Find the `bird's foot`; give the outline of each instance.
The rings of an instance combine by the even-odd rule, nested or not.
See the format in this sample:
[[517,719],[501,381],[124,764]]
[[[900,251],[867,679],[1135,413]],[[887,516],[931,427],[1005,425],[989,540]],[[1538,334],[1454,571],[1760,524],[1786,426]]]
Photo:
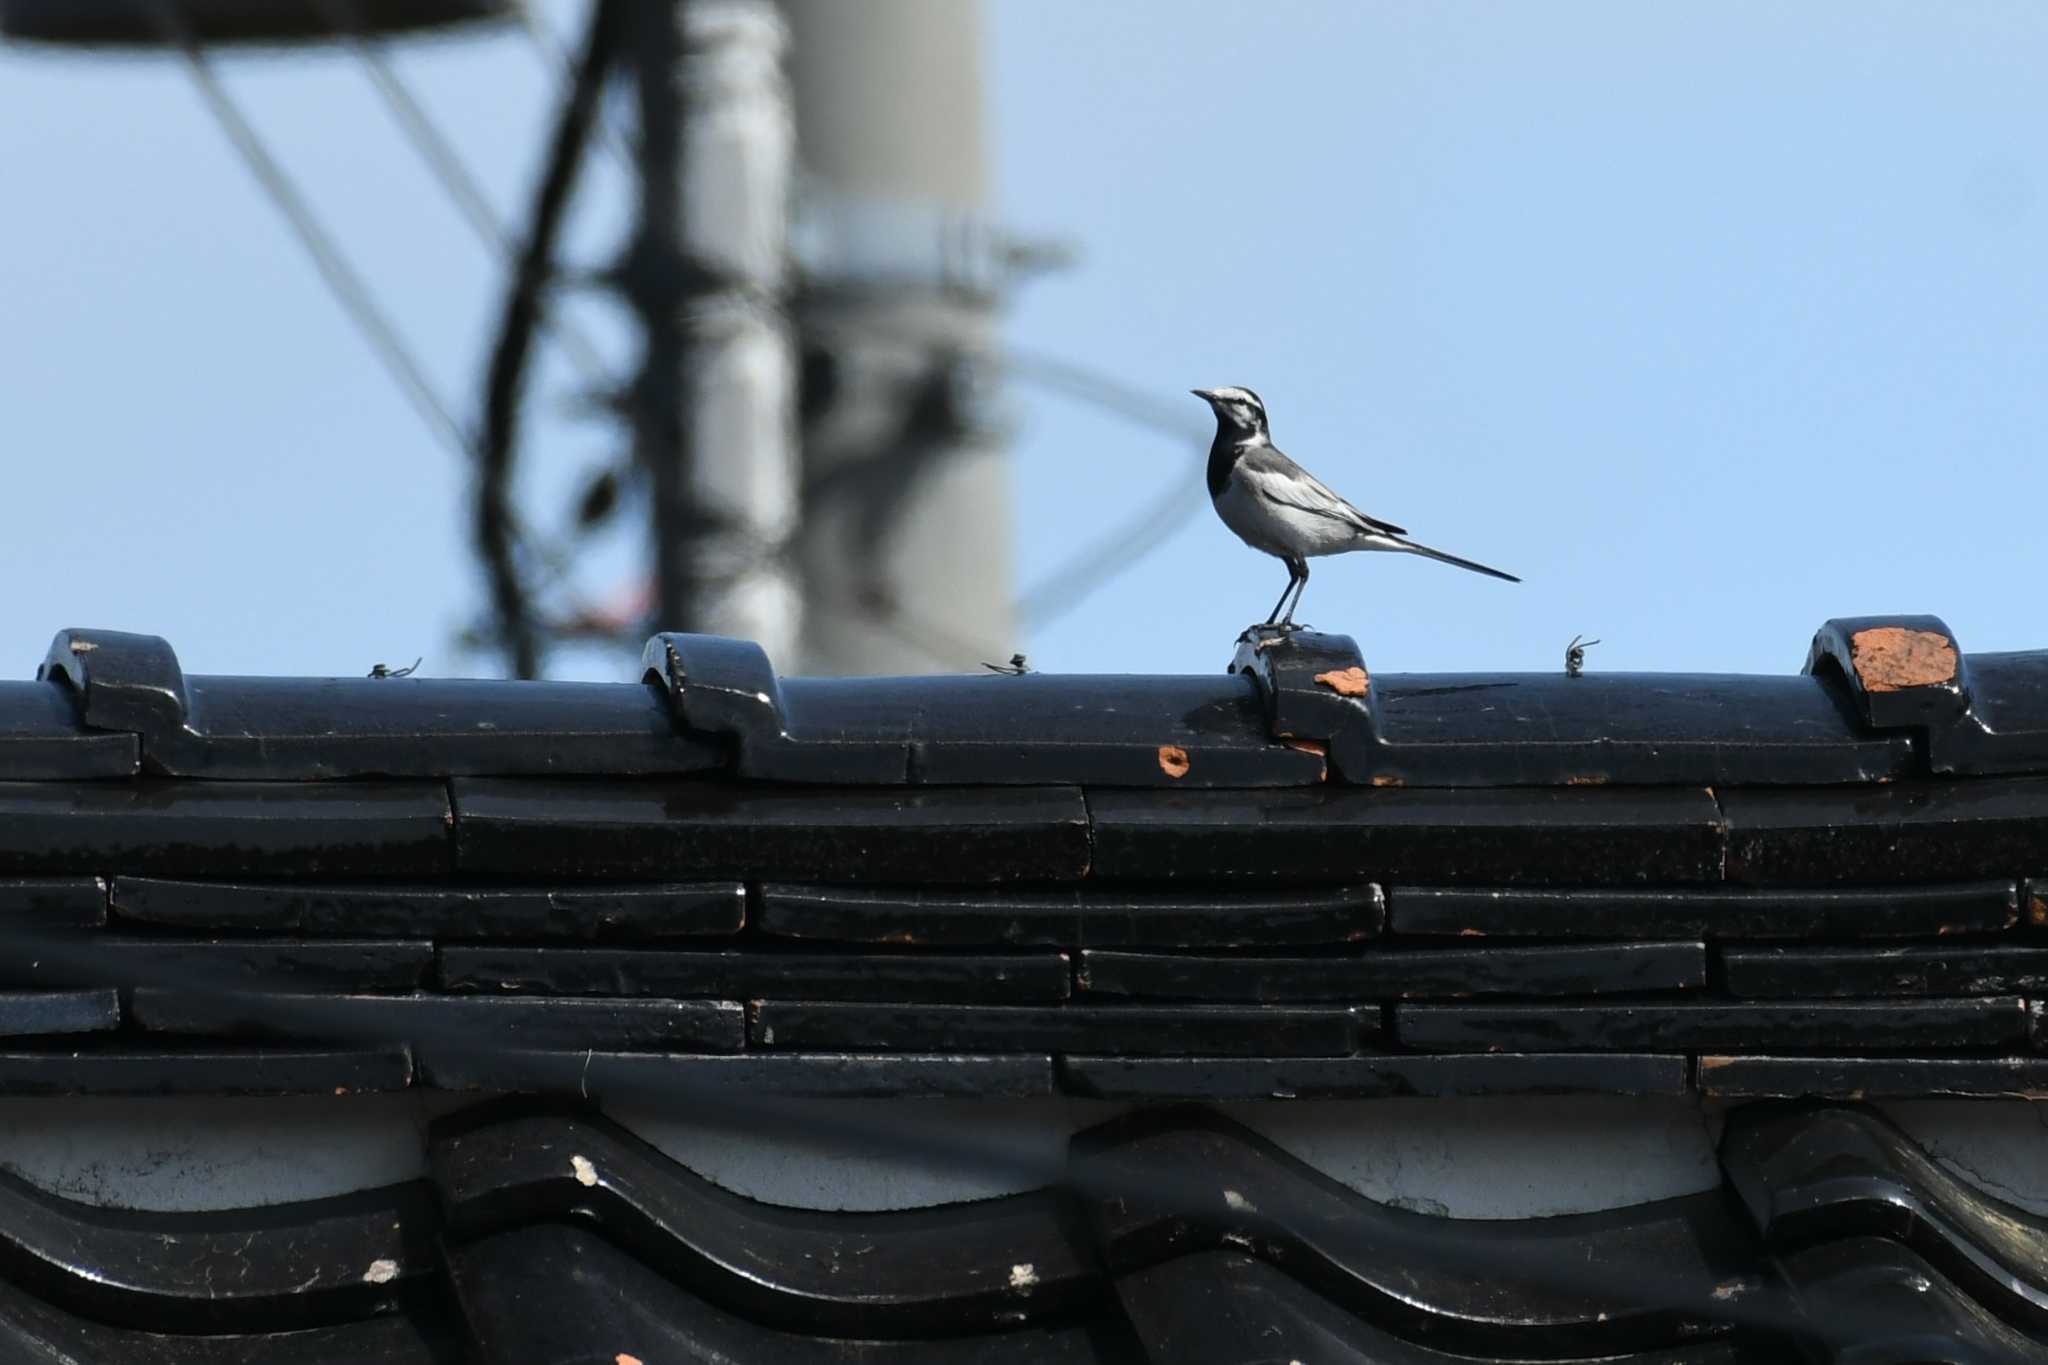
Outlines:
[[1240,642],[1257,641],[1266,644],[1279,643],[1295,634],[1312,628],[1306,625],[1283,621],[1258,623],[1248,627],[1237,637]]

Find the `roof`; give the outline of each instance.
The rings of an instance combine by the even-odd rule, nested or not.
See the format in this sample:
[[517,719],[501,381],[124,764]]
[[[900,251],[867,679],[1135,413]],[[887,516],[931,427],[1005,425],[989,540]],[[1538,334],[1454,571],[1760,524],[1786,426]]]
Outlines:
[[[1597,1356],[1703,1365],[1779,1358],[1793,1322],[1973,1344],[1989,1358],[2023,1358],[2047,1296],[2040,1221],[1964,1185],[1877,1113],[1822,1097],[2047,1094],[2048,654],[1968,655],[1932,617],[1829,622],[1796,677],[1375,675],[1343,636],[1249,637],[1230,671],[1207,677],[779,678],[753,645],[702,636],[657,636],[638,684],[186,676],[162,639],[81,629],[59,634],[36,681],[0,683],[0,925],[14,940],[0,1005],[0,1094],[262,1094],[425,1089],[515,1095],[456,1113],[433,1134],[431,1180],[263,1212],[109,1215],[0,1179],[0,1261],[45,1268],[0,1288],[0,1333],[23,1358],[160,1359],[151,1330],[223,1332],[268,1359],[846,1359],[845,1337],[882,1339],[862,1360],[1240,1360],[1253,1353],[1418,1361]],[[1608,1094],[1742,1101],[1721,1146],[1726,1191],[1570,1218],[1459,1224],[1364,1200],[1206,1105],[1244,1098]],[[744,1115],[788,1097],[1090,1097],[1158,1103],[1078,1136],[1063,1188],[932,1210],[854,1215],[770,1209],[717,1188],[590,1108],[653,1099]]]
[[[671,1071],[776,1089],[1206,1098],[1576,1089],[1739,1094],[2048,1091],[2040,997],[2048,994],[2047,898],[2030,889],[2048,861],[2048,653],[1966,655],[1937,619],[1831,621],[1797,677],[1380,675],[1343,636],[1252,637],[1218,676],[785,679],[747,642],[670,634],[651,641],[641,684],[186,676],[163,639],[80,629],[58,634],[36,681],[0,684],[0,903],[8,920],[92,936],[35,980],[67,991],[18,1008],[16,1039],[90,1034],[95,1068],[66,1067],[62,1085],[126,1088],[122,1048],[137,1037],[240,1038],[271,1008],[306,1011],[260,1029],[296,1043],[378,1035],[377,1058],[330,1059],[337,1084],[508,1088],[644,1084]],[[55,1085],[28,1042],[0,1060],[0,1090]],[[519,1055],[448,1047],[470,1024],[518,1031]],[[274,1075],[283,1088],[327,1083],[317,1068]],[[225,932],[283,941],[210,943]],[[146,1078],[172,1066],[153,1046]]]

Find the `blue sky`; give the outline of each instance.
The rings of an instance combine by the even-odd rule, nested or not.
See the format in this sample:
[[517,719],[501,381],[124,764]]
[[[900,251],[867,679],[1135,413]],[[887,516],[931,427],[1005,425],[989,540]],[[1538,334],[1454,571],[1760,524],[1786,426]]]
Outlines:
[[[1222,3],[1218,0],[989,0],[990,105],[1002,221],[1077,243],[1081,262],[1024,290],[1005,323],[1012,345],[1091,366],[1203,417],[1189,386],[1242,382],[1266,396],[1279,444],[1365,508],[1436,545],[1522,574],[1515,587],[1402,556],[1319,561],[1303,616],[1358,637],[1378,670],[1555,668],[1574,632],[1602,637],[1593,668],[1789,672],[1828,616],[1935,611],[1971,650],[2048,646],[2048,624],[2032,606],[2048,368],[2048,8],[2013,3]],[[59,626],[105,626],[166,634],[193,671],[351,673],[424,654],[434,673],[485,669],[449,643],[482,598],[463,523],[468,472],[426,436],[168,59],[75,57],[0,47],[0,469],[0,633],[25,677]],[[226,74],[447,392],[469,410],[497,309],[499,276],[344,57],[231,58]],[[1044,669],[1210,671],[1279,592],[1285,571],[1241,546],[1199,510],[1140,566],[1020,643]],[[1190,473],[1188,447],[1022,384],[1009,391],[1020,588],[1129,506]],[[505,35],[408,45],[398,62],[507,213],[524,202],[550,107],[549,73],[522,39]],[[574,413],[575,375],[554,355],[540,375],[525,495],[535,507],[564,508],[583,471],[619,448],[612,429]],[[576,254],[602,261],[629,221],[629,179],[601,158],[577,205]],[[623,370],[631,334],[593,298],[576,315]],[[634,546],[623,536],[599,550],[591,582],[625,575]],[[579,655],[564,673],[618,677],[632,661]],[[580,5],[550,5],[565,31]]]

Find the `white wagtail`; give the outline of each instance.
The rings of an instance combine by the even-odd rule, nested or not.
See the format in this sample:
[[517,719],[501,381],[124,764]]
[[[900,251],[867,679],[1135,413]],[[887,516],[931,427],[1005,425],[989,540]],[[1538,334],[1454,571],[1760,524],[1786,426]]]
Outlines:
[[1242,387],[1191,390],[1210,405],[1219,423],[1207,464],[1207,485],[1218,516],[1245,544],[1285,561],[1291,577],[1264,625],[1293,629],[1293,615],[1309,577],[1308,558],[1364,550],[1412,553],[1511,582],[1520,582],[1516,576],[1409,541],[1404,528],[1367,516],[1272,445],[1265,406],[1256,394]]

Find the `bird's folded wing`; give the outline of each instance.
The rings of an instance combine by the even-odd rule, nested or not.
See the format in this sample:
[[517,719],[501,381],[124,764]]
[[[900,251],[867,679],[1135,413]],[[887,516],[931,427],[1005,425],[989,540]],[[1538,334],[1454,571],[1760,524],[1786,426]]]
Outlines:
[[1291,460],[1281,466],[1248,460],[1239,467],[1238,476],[1247,480],[1253,492],[1278,503],[1344,523],[1369,533],[1406,535],[1405,528],[1366,515]]

